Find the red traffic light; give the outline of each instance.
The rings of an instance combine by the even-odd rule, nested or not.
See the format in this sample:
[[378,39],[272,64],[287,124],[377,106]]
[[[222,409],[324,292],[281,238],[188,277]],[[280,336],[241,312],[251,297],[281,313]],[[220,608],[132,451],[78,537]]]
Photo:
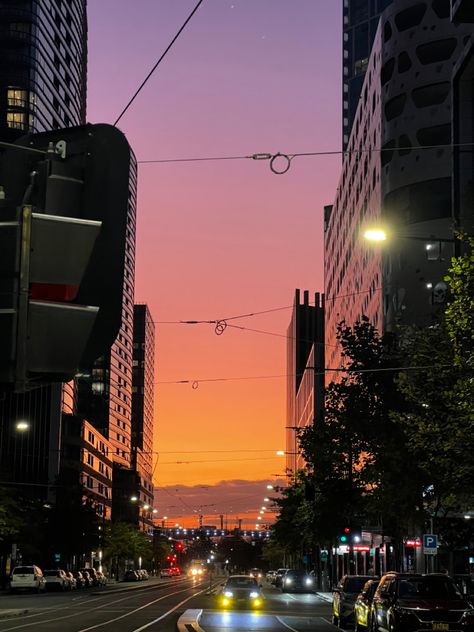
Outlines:
[[349,527],[345,527],[344,529],[344,533],[348,533],[350,532],[350,528]]

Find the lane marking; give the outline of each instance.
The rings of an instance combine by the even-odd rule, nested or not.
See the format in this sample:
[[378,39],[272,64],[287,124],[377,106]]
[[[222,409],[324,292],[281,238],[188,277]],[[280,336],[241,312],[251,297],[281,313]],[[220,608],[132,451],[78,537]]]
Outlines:
[[147,603],[118,617],[105,621],[77,631],[78,632],[88,632],[92,630],[96,629],[123,619],[136,613],[150,606],[171,596],[190,590],[190,588],[186,588],[172,593],[169,593]]
[[[132,631],[133,632],[141,632],[149,627],[154,624],[162,620],[172,613],[185,603],[189,601],[200,594],[202,594],[207,589],[205,589],[185,599],[176,605],[171,609],[159,617],[148,623]],[[196,623],[198,626],[199,630],[202,630],[199,625],[198,620]]]
[[[5,628],[0,632],[6,632],[39,625],[46,623],[58,621],[74,617],[78,617],[83,616],[78,611],[76,613],[50,619],[46,619],[25,624],[17,625],[9,628]],[[108,602],[94,608],[89,608],[85,615],[91,612],[103,609],[120,602],[136,597],[138,595],[128,595],[128,596]],[[187,588],[173,593],[168,593],[161,598],[162,599],[177,593],[192,589],[192,587]],[[154,587],[150,587],[139,591],[130,591],[142,594],[146,591],[153,590]],[[43,612],[36,615],[31,615],[23,617],[23,619],[40,615],[41,614],[48,614]],[[69,608],[66,606],[57,610],[63,610]],[[79,606],[84,605],[85,601],[77,605]]]
[[274,617],[278,620],[280,624],[281,624],[288,629],[293,632],[300,632],[283,621],[280,616],[279,616]]

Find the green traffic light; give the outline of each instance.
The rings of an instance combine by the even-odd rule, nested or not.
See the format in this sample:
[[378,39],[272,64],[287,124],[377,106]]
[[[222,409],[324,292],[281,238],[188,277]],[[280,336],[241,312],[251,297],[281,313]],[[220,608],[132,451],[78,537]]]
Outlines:
[[347,536],[341,536],[340,539],[341,542],[347,542]]

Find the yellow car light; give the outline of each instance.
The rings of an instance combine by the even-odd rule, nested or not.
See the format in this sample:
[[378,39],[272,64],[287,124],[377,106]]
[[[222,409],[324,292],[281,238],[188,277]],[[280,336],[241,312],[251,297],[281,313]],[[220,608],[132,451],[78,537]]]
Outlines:
[[255,600],[254,598],[253,605],[257,607],[261,605],[262,604],[262,600],[258,598],[256,598]]
[[228,598],[223,598],[222,602],[223,606],[225,606],[229,605],[230,601],[230,599]]

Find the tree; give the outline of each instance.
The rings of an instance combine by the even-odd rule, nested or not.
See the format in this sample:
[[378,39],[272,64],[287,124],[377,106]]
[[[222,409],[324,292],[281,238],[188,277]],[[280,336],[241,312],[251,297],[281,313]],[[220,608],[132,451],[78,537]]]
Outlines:
[[118,576],[119,572],[123,569],[126,561],[133,561],[134,565],[138,565],[138,559],[141,558],[143,565],[149,565],[153,556],[153,549],[151,540],[144,532],[140,531],[131,524],[122,522],[117,522],[110,524],[106,530],[105,538],[104,559],[109,560],[114,567],[115,575]]

